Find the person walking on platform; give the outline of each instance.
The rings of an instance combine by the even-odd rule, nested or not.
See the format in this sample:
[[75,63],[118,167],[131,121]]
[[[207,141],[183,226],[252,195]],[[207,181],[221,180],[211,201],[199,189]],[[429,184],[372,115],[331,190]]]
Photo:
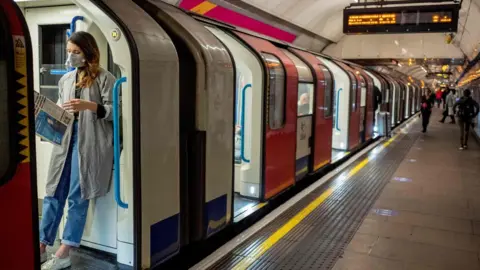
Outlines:
[[[59,81],[59,103],[65,110],[74,115],[75,119],[73,125],[67,130],[63,144],[53,148],[43,204],[42,218],[40,224],[40,261],[42,270],[57,270],[71,267],[70,250],[80,246],[86,222],[90,199],[101,197],[107,194],[110,184],[113,166],[113,154],[112,93],[115,77],[99,66],[100,52],[94,37],[90,33],[78,31],[72,34],[67,43],[68,59],[66,64],[76,69],[65,74]],[[64,226],[63,235],[61,245],[54,255],[48,260],[47,256],[46,247],[54,245],[61,220],[64,213],[64,207],[68,200],[68,217]]]
[[432,106],[429,100],[428,101],[426,96],[422,96],[421,105],[421,109],[422,125],[423,129],[422,131],[424,134],[427,130],[430,118]]
[[446,118],[449,116],[450,116],[451,120],[450,124],[455,124],[455,116],[453,108],[456,102],[455,93],[455,89],[450,89],[450,90],[447,96],[446,95],[445,105],[445,109],[443,113],[443,118],[438,122],[444,123]]
[[436,96],[435,95],[432,90],[429,89],[427,92],[427,93],[426,97],[428,101],[431,105],[432,108],[434,105]]
[[468,139],[470,130],[470,126],[471,126],[474,118],[476,118],[479,112],[479,106],[477,102],[471,97],[471,92],[468,88],[464,92],[464,96],[456,103],[453,108],[454,112],[458,107],[457,115],[458,119],[458,123],[460,127],[460,150],[468,149]]
[[442,100],[442,91],[440,88],[436,91],[435,95],[437,106],[437,108],[440,108],[440,104]]
[[445,88],[443,92],[442,90],[442,98],[443,104],[443,108],[446,109],[446,99],[449,93],[450,93],[450,89],[446,88],[446,90]]
[[374,119],[373,121],[375,126],[376,123],[377,115],[377,110],[379,109],[380,105],[382,102],[382,94],[378,87],[376,86],[374,86],[374,98],[373,102],[374,106]]

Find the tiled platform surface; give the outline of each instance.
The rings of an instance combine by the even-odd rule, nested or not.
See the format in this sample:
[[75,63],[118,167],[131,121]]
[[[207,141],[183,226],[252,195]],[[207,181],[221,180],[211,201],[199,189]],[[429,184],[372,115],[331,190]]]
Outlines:
[[[480,269],[480,147],[474,137],[470,136],[469,150],[459,151],[459,129],[457,125],[437,122],[441,117],[441,109],[434,109],[428,132],[419,137],[385,188],[369,214],[346,249],[343,256],[335,265],[334,270],[357,269],[419,270],[440,269],[458,270]],[[421,121],[415,121],[416,127],[410,132],[421,132]],[[384,209],[393,211],[377,211]]]

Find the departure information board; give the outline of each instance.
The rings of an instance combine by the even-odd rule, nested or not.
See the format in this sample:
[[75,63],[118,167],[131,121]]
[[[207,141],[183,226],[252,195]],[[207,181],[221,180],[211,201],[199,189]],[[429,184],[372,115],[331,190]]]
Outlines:
[[407,33],[430,32],[457,32],[459,4],[452,4],[450,5],[411,6],[407,7],[403,6],[379,8],[346,8],[344,11],[344,34],[350,34],[366,33],[370,34],[393,33]]

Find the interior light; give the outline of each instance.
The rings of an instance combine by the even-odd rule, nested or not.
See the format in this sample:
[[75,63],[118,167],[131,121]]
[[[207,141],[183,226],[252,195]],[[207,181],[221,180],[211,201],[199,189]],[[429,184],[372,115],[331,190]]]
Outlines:
[[253,194],[251,195],[255,194],[255,188],[256,187],[252,186],[250,188],[250,194]]

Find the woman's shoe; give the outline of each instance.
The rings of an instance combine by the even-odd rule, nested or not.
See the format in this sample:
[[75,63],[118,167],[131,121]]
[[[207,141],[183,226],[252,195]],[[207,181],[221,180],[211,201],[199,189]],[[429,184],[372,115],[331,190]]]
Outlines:
[[46,262],[48,258],[47,256],[47,252],[45,250],[45,252],[40,254],[40,264],[42,264]]
[[48,261],[42,265],[41,270],[59,270],[67,268],[71,266],[71,262],[70,257],[63,258],[59,258],[54,255],[52,255],[52,258]]

